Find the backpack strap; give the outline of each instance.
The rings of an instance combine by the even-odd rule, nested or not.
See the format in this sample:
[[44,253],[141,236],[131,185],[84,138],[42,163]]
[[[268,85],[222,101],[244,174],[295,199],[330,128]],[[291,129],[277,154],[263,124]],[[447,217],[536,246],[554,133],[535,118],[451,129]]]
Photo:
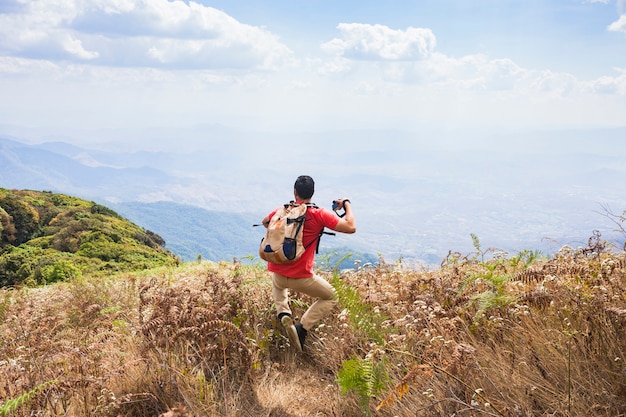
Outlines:
[[316,254],[320,253],[319,252],[319,248],[321,240],[321,236],[325,234],[330,235],[336,235],[336,233],[330,232],[328,232],[323,229],[322,230],[318,236],[311,242],[307,245],[305,247],[305,251],[306,249],[306,248],[316,241],[317,241],[316,248]]
[[[283,206],[285,208],[296,205],[296,202],[292,200],[288,203],[284,203]],[[304,216],[302,216],[295,219],[288,219],[288,223],[291,223],[295,221],[301,222],[304,218]],[[315,203],[306,203],[307,207],[307,209],[311,207],[315,208],[319,208],[318,207]],[[261,224],[252,224],[253,227],[265,226],[267,225]]]
[[[305,250],[314,243],[317,242],[316,245],[316,252],[314,253],[318,254],[319,252],[319,248],[322,235],[326,234],[329,235],[336,235],[336,234],[332,232],[328,232],[323,228],[319,234],[319,235],[315,237],[312,241],[305,245],[304,246]],[[314,203],[306,203],[308,208],[320,208]]]

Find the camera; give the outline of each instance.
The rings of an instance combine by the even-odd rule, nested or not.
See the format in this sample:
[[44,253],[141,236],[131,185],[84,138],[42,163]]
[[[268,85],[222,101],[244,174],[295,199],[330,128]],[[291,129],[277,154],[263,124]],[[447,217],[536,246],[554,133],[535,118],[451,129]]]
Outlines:
[[[339,200],[334,200],[332,203],[332,210],[340,217],[344,217],[346,214],[345,209],[345,205],[343,208],[344,212],[341,214],[340,215],[337,211],[339,207]],[[347,200],[342,200],[345,201],[349,201]]]

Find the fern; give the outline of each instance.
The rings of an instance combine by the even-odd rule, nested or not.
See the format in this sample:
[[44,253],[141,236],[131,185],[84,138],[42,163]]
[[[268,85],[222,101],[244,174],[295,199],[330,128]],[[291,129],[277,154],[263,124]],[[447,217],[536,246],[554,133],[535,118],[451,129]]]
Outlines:
[[472,240],[473,245],[477,252],[476,253],[481,256],[481,261],[484,261],[484,252],[482,251],[480,241],[477,235],[473,233],[469,233]]
[[507,306],[516,302],[518,297],[506,293],[506,284],[511,278],[510,274],[502,274],[498,273],[498,269],[504,268],[501,260],[493,263],[483,263],[479,264],[487,271],[479,274],[473,274],[466,278],[458,291],[457,296],[460,296],[471,285],[482,284],[488,286],[489,288],[469,298],[469,305],[477,304],[478,307],[474,319],[477,320],[486,312],[492,309]]
[[340,279],[339,274],[335,271],[331,282],[337,294],[339,305],[348,311],[350,323],[355,330],[364,334],[368,338],[373,340],[379,345],[384,345],[384,334],[389,331],[382,328],[382,324],[386,318],[373,311],[370,304],[363,302],[357,289],[350,286]]
[[17,410],[23,405],[32,401],[33,397],[43,390],[50,386],[57,384],[59,382],[56,380],[52,380],[39,385],[30,391],[14,399],[9,400],[4,403],[0,406],[0,417],[4,417],[8,416],[13,413]]
[[519,263],[522,263],[522,268],[526,269],[533,264],[542,257],[541,251],[535,250],[522,250],[516,255],[511,257],[509,262],[512,267],[517,267]]
[[353,391],[358,396],[361,409],[369,416],[369,403],[370,399],[380,394],[384,389],[389,378],[386,369],[385,359],[376,362],[373,355],[369,355],[362,359],[357,357],[344,361],[338,375],[337,382],[341,389],[342,395],[346,395],[348,392]]
[[5,293],[4,298],[0,303],[0,323],[3,322],[10,303],[11,297],[9,292]]
[[[359,399],[359,406],[369,416],[369,403],[371,399],[382,392],[389,378],[386,369],[386,362],[384,350],[376,349],[362,359],[355,356],[351,359],[343,361],[342,366],[338,374],[337,382],[343,395],[351,391],[355,392]],[[384,334],[389,331],[383,328],[382,323],[385,318],[373,310],[370,304],[363,302],[358,290],[347,284],[339,278],[339,274],[335,271],[331,283],[336,291],[339,303],[342,307],[348,311],[349,320],[355,331],[360,332],[366,336],[369,341],[373,340],[379,347],[385,344]]]
[[478,294],[470,298],[470,304],[475,303],[479,306],[475,315],[475,319],[479,318],[486,312],[492,309],[508,306],[516,302],[517,297],[510,295],[503,294],[488,290]]

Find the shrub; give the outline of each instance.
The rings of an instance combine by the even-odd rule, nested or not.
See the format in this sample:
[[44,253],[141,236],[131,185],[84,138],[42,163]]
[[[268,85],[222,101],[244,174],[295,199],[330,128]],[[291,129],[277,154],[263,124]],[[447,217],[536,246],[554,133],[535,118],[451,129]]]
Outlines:
[[0,205],[11,218],[15,230],[14,234],[14,239],[11,243],[15,245],[21,244],[29,240],[34,232],[39,228],[39,214],[32,206],[27,203],[12,195],[8,195],[1,199],[0,200]]
[[89,211],[93,214],[100,214],[109,216],[117,218],[121,218],[121,217],[118,213],[111,209],[105,206],[98,204],[94,203]]
[[65,260],[60,260],[51,265],[43,267],[41,271],[42,279],[43,283],[50,283],[62,281],[67,281],[70,279],[77,278],[81,276],[81,270],[73,263],[69,261]]

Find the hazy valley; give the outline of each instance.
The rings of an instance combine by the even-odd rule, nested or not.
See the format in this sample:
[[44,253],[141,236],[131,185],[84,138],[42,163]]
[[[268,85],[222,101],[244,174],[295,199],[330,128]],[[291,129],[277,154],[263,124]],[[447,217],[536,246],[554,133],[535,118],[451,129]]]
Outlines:
[[[483,245],[512,252],[534,248],[550,254],[565,244],[583,247],[594,229],[599,229],[605,239],[620,241],[612,222],[602,215],[605,206],[620,214],[624,208],[621,186],[626,179],[625,154],[621,140],[626,130],[507,133],[470,133],[462,140],[457,132],[425,132],[420,135],[390,131],[311,133],[296,135],[248,133],[217,126],[203,126],[195,129],[105,132],[56,135],[4,127],[0,147],[0,185],[6,188],[33,189],[67,193],[112,206],[130,220],[165,236],[155,225],[163,224],[182,233],[164,239],[174,248],[182,251],[187,230],[196,236],[201,232],[236,256],[254,255],[261,232],[250,226],[277,205],[289,200],[295,176],[305,173],[313,176],[318,184],[314,201],[328,208],[333,198],[348,196],[354,203],[358,219],[358,234],[328,238],[322,242],[322,248],[349,247],[355,251],[438,264],[449,250],[467,252],[472,250],[471,232],[479,236]],[[164,202],[183,205],[184,216],[165,218],[157,207]],[[206,244],[204,256],[211,260],[217,253]],[[146,205],[138,213],[130,203]],[[231,243],[229,239],[243,243],[247,250]],[[230,224],[227,231],[218,229],[222,224]],[[77,145],[79,139],[90,145]],[[219,221],[207,221],[216,215]]]

